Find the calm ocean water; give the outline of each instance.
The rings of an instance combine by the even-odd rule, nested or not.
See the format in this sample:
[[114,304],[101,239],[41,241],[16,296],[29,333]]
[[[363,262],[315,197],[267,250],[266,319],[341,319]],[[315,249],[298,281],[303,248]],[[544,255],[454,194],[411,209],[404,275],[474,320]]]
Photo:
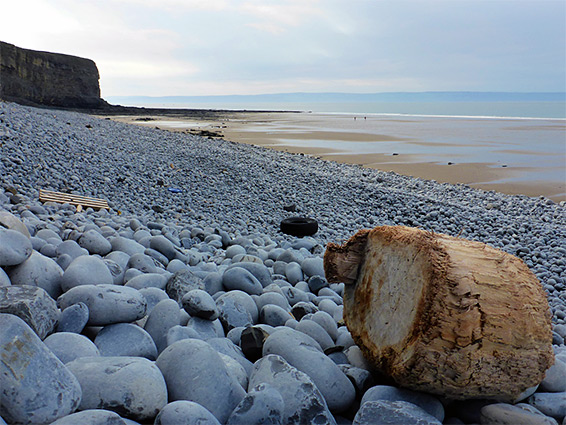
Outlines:
[[384,102],[368,101],[347,102],[337,101],[328,102],[324,101],[271,101],[267,102],[249,101],[241,101],[235,102],[219,100],[212,98],[188,102],[164,101],[158,98],[112,97],[107,99],[112,103],[143,107],[214,109],[243,110],[303,111],[326,113],[408,115],[471,117],[505,117],[528,118],[545,118],[566,119],[566,101],[398,101],[388,101]]

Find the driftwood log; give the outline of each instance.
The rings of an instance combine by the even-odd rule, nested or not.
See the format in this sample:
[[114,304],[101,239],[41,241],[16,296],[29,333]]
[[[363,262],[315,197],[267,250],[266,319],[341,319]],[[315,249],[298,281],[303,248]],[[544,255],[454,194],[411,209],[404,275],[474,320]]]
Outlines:
[[343,245],[328,244],[324,259],[325,275],[330,282],[344,282],[344,320],[355,341],[361,348],[365,356],[378,370],[391,377],[401,386],[444,396],[451,399],[486,398],[514,401],[528,388],[538,385],[553,362],[550,308],[546,296],[539,281],[523,262],[516,257],[481,243],[402,226],[381,226],[373,229],[360,231]]

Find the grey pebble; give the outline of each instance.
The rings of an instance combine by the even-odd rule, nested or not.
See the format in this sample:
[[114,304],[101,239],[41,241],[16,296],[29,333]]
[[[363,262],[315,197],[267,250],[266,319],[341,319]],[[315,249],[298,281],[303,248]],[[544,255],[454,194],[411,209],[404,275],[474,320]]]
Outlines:
[[154,425],[221,425],[220,423],[212,413],[203,406],[192,401],[184,400],[178,400],[167,404],[159,413],[155,419]]
[[395,425],[400,424],[425,425],[442,425],[440,421],[412,403],[401,401],[389,401],[381,400],[379,401],[369,401],[362,404],[353,421],[352,425],[364,425],[387,424]]
[[6,273],[1,267],[0,269],[0,287],[12,285],[9,277]]
[[95,344],[85,336],[76,333],[64,332],[58,332],[50,335],[44,340],[45,345],[57,356],[62,363],[67,363],[81,357],[100,356],[99,350]]
[[566,392],[566,363],[565,363],[558,359],[556,359],[554,365],[549,368],[546,372],[545,377],[540,384],[539,391],[542,392]]
[[124,286],[130,287],[139,290],[145,288],[153,287],[161,290],[165,290],[168,280],[168,276],[163,274],[157,273],[145,273],[134,277],[128,280]]
[[151,336],[143,329],[135,324],[127,323],[118,323],[103,327],[98,333],[94,341],[94,343],[102,356],[124,356],[143,357],[152,360],[156,360],[158,353],[155,343]]
[[188,314],[208,320],[214,320],[218,318],[219,314],[216,303],[210,294],[203,290],[195,289],[186,293],[181,300],[183,308]]
[[188,328],[194,330],[198,334],[198,338],[205,340],[212,339],[210,338],[224,337],[224,330],[222,325],[219,319],[212,321],[204,319],[197,317],[190,317],[186,326]]
[[102,234],[95,230],[88,230],[79,238],[78,243],[80,247],[84,248],[91,254],[97,254],[103,256],[109,253],[112,249],[112,245]]
[[66,292],[73,288],[83,285],[109,285],[113,284],[113,277],[103,260],[95,256],[79,256],[66,269],[61,279],[61,287],[64,292]]
[[226,423],[228,425],[266,424],[275,425],[283,424],[283,414],[285,406],[284,401],[280,393],[273,387],[265,382],[252,388],[237,406],[231,414]]
[[161,353],[167,346],[167,333],[169,329],[180,324],[180,309],[178,303],[170,299],[166,299],[159,302],[152,310],[149,315],[144,327],[145,331],[150,335],[155,343],[158,352]]
[[314,424],[336,424],[324,398],[319,390],[309,376],[289,364],[280,356],[271,354],[263,357],[256,362],[250,376],[249,385],[252,389],[265,382],[279,392],[284,402],[284,408],[282,418],[282,423],[291,425]]
[[14,266],[22,263],[31,255],[33,248],[30,239],[19,232],[15,230],[0,228],[0,266]]
[[247,293],[238,290],[234,290],[221,295],[216,301],[217,307],[220,313],[219,318],[226,332],[227,332],[236,327],[242,326],[244,327],[256,324],[259,316],[255,302]]
[[174,273],[169,279],[166,286],[166,291],[169,297],[177,302],[181,305],[183,296],[188,292],[194,289],[198,289],[205,290],[204,280],[188,268]]
[[318,342],[323,351],[324,350],[334,346],[334,342],[325,329],[313,320],[303,318],[297,325],[295,328],[295,330],[299,331],[311,337]]
[[69,306],[62,311],[56,329],[57,332],[64,332],[81,333],[88,321],[89,313],[87,305],[81,302]]
[[314,382],[323,395],[329,408],[337,413],[345,410],[353,403],[355,396],[354,386],[338,366],[321,351],[318,343],[310,337],[298,331],[286,327],[282,327],[268,337],[263,346],[263,355],[276,354],[284,358],[288,363],[309,376]]
[[514,405],[503,403],[496,403],[485,406],[481,409],[480,423],[483,425],[495,424],[508,425],[558,425],[558,422],[554,419],[545,415],[535,408],[527,404],[521,403]]
[[49,425],[78,425],[76,424],[85,425],[128,425],[116,412],[102,409],[88,409],[83,411],[77,412],[59,419],[51,424]]
[[10,286],[0,287],[0,313],[8,313],[17,316],[26,322],[42,340],[54,330],[60,317],[60,313],[55,302],[46,291],[39,287],[22,285],[18,286]]
[[286,264],[285,269],[285,275],[289,283],[293,284],[294,285],[298,282],[303,280],[303,272],[300,265],[295,262],[291,262]]
[[132,322],[141,318],[145,315],[146,309],[146,300],[136,289],[114,285],[83,285],[72,288],[57,299],[57,303],[62,310],[72,305],[81,302],[87,306],[89,311],[89,317],[88,324],[92,326],[102,326],[115,323],[128,322]]
[[552,417],[559,421],[563,420],[566,416],[566,392],[560,392],[556,393],[536,393],[527,399],[528,404],[529,404],[536,408],[544,414]]
[[266,324],[275,327],[280,326],[284,326],[287,321],[293,317],[287,310],[277,305],[273,304],[268,304],[263,306],[261,310],[259,319],[262,324]]
[[81,398],[81,387],[75,377],[39,338],[31,328],[19,317],[9,314],[0,314],[0,356],[3,360],[0,364],[0,397],[1,402],[0,413],[2,417],[10,423],[32,424],[37,423],[48,423],[74,412],[79,405]]
[[142,421],[154,418],[167,402],[167,389],[164,378],[154,362],[138,357],[81,357],[65,365],[79,381],[82,391],[82,398],[80,404],[80,410],[101,408],[111,410],[133,419]]
[[378,401],[382,400],[393,401],[402,401],[411,403],[418,406],[429,414],[435,417],[438,421],[442,422],[444,419],[444,408],[441,402],[435,397],[429,394],[414,391],[402,388],[384,385],[379,385],[368,389],[364,394],[361,401],[361,405],[369,401]]
[[43,255],[35,251],[33,251],[30,257],[22,263],[9,270],[8,275],[12,285],[33,285],[42,288],[55,299],[61,294],[61,281],[64,271],[54,260]]
[[[197,339],[187,339],[176,342],[168,347],[161,353],[156,362],[165,379],[169,393],[170,401],[183,400],[189,400],[199,403],[212,413],[221,423],[225,423],[230,414],[245,395],[245,391],[234,377],[228,372],[224,363],[215,349],[205,342]],[[187,382],[193,382],[198,381],[200,385],[187,385]]]
[[324,273],[323,260],[321,257],[309,257],[304,259],[301,263],[301,267],[303,271],[309,278],[315,276],[324,277]]
[[222,277],[222,283],[224,288],[229,291],[232,290],[239,290],[247,293],[251,295],[259,295],[263,292],[263,287],[257,278],[252,273],[245,269],[240,267],[234,267],[225,271]]

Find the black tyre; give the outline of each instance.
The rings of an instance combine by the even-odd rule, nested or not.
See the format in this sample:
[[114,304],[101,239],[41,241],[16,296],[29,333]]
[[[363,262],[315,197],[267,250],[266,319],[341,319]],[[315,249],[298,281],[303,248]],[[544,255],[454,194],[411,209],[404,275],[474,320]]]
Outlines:
[[300,237],[307,236],[315,234],[318,230],[318,222],[314,219],[302,217],[291,217],[282,220],[280,224],[280,229],[283,233],[291,235]]

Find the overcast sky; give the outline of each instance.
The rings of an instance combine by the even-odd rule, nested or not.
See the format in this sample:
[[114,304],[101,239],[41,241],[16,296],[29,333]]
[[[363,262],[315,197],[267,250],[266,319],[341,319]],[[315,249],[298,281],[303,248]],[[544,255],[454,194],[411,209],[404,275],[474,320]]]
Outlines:
[[70,54],[94,59],[99,69],[102,96],[143,95],[153,96],[184,95],[247,94],[290,92],[352,92],[363,93],[395,91],[566,91],[566,0],[264,0],[2,0],[2,23],[0,27],[0,40],[25,48]]

